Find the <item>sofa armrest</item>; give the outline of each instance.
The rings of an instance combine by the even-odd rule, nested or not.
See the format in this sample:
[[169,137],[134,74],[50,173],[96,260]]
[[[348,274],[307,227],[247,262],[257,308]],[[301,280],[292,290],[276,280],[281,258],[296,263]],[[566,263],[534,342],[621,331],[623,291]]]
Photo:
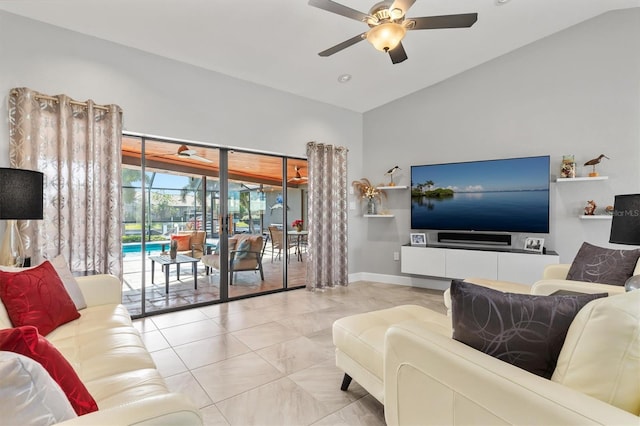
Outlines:
[[147,398],[124,405],[109,408],[80,416],[58,424],[66,426],[95,425],[160,425],[164,426],[175,425],[187,426],[192,425],[202,425],[203,421],[200,411],[188,400],[182,395],[175,393],[171,393]]
[[122,303],[122,283],[118,278],[112,275],[104,274],[75,277],[78,283],[88,307],[106,304],[118,304]]
[[543,272],[543,279],[566,279],[567,276],[570,269],[571,264],[552,264],[546,266]]
[[549,295],[559,290],[564,290],[590,294],[601,293],[607,293],[611,295],[622,293],[625,291],[624,286],[613,285],[597,283],[577,281],[561,279],[544,279],[533,284],[531,288],[531,294],[538,295]]
[[385,337],[385,361],[384,372],[385,394],[385,417],[388,425],[438,425],[442,424],[459,425],[516,424],[545,425],[555,424],[572,425],[597,424],[638,425],[639,418],[630,413],[491,357],[459,342],[436,333],[415,322],[407,322],[390,328]]

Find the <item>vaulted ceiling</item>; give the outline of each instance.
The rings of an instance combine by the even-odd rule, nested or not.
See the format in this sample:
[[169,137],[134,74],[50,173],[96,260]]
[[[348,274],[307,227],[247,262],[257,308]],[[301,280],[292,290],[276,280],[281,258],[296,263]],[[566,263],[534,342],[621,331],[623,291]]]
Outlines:
[[[414,17],[478,12],[478,21],[470,28],[408,31],[403,43],[409,59],[393,66],[387,54],[376,51],[366,40],[326,58],[317,56],[319,52],[367,30],[366,24],[309,6],[306,0],[108,0],[0,0],[0,9],[110,41],[294,94],[359,112],[364,112],[431,85],[544,37],[610,10],[640,6],[639,0],[417,0],[407,16]],[[338,0],[341,4],[367,13],[375,0]],[[339,76],[346,74],[352,77],[347,83],[338,82]]]

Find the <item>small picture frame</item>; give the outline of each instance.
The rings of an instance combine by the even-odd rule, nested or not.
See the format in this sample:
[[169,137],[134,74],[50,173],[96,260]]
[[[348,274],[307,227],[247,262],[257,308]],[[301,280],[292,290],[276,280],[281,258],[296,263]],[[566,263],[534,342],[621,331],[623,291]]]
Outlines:
[[544,242],[544,238],[528,237],[525,240],[524,246],[524,250],[534,252],[543,253]]
[[426,234],[424,233],[410,233],[410,238],[411,246],[419,246],[426,247]]

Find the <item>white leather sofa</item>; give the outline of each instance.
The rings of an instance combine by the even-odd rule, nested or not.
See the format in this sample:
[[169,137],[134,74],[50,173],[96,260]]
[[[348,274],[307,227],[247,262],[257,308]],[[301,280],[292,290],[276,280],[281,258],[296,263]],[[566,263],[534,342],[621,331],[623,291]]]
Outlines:
[[[615,305],[606,309],[586,311],[572,323],[551,381],[487,355],[451,338],[451,329],[449,317],[418,306],[404,306],[351,316],[336,321],[333,328],[337,366],[345,371],[344,391],[351,377],[385,405],[385,418],[388,425],[488,425],[521,424],[550,425],[640,425],[640,399],[640,290],[603,299]],[[618,378],[597,398],[575,388],[581,388],[598,393],[593,389],[603,385],[600,374]],[[636,401],[628,411],[603,401],[620,396],[630,397]],[[623,336],[608,332],[617,325]],[[589,359],[595,357],[603,365],[593,365]]]
[[[58,327],[46,337],[70,363],[87,389],[98,405],[99,410],[58,424],[70,425],[202,425],[201,413],[184,395],[170,392],[157,369],[138,332],[133,325],[128,311],[121,303],[121,281],[108,274],[76,278],[88,307],[80,311],[81,317]],[[0,301],[0,329],[13,327],[4,306]]]

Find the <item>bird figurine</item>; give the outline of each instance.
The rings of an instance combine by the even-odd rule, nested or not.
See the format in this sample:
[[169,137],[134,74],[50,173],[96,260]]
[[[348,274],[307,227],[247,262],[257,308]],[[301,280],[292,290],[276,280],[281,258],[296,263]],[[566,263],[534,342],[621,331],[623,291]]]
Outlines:
[[395,186],[395,184],[393,181],[393,174],[400,170],[402,170],[397,165],[392,168],[388,170],[385,174],[385,175],[389,175],[391,179],[390,184],[389,182],[388,186]]
[[586,166],[592,166],[592,172],[589,173],[589,177],[596,177],[600,175],[597,173],[595,168],[597,164],[599,164],[603,158],[605,158],[610,159],[606,155],[602,154],[595,158],[590,160],[583,164]]

